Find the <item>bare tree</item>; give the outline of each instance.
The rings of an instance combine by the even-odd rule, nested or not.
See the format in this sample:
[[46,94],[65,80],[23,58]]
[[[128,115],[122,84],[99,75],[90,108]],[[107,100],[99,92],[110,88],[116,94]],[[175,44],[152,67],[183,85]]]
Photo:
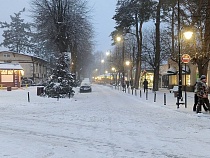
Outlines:
[[89,11],[87,8],[87,1],[83,0],[32,0],[32,9],[34,21],[36,27],[41,39],[49,41],[56,48],[57,52],[61,53],[66,52],[71,52],[71,57],[72,61],[71,70],[74,73],[83,67],[85,70],[84,64],[82,64],[87,58],[88,54],[91,55],[92,49],[92,40],[91,42],[93,36],[92,25],[89,20],[90,19],[89,15]]

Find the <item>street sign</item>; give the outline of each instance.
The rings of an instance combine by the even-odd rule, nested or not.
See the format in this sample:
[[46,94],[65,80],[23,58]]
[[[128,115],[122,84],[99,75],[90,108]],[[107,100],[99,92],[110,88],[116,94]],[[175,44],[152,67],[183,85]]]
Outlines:
[[190,56],[187,54],[183,54],[181,59],[183,63],[187,64],[188,63],[190,62]]

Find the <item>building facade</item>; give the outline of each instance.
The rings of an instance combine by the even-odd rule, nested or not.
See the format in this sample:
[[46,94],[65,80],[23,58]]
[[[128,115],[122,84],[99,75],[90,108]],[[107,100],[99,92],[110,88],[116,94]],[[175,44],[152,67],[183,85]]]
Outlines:
[[[190,62],[187,64],[182,64],[182,81],[183,89],[185,89],[185,86],[187,91],[193,91],[194,89],[194,85],[199,78],[198,73],[197,65],[193,64]],[[167,72],[166,72],[169,77],[169,89],[173,88],[173,86],[178,85],[179,74],[179,70],[178,63],[175,62],[171,60],[169,60],[168,63],[168,68]],[[208,77],[209,76],[209,72],[208,70],[207,79],[208,86],[210,83]]]
[[0,63],[5,63],[20,64],[20,65],[23,69],[22,80],[30,79],[31,80],[35,83],[37,84],[38,83],[45,81],[47,77],[47,73],[49,69],[48,66],[48,62],[40,58],[29,55],[23,54],[18,53],[9,51],[1,51],[0,54]]

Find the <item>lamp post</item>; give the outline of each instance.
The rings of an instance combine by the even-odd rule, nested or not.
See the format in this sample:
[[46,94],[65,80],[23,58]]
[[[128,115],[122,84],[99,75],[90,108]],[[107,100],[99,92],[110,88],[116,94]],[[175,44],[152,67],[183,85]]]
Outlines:
[[181,41],[180,26],[180,7],[179,0],[177,0],[178,10],[178,61],[179,73],[179,77],[178,90],[177,101],[176,105],[177,103],[177,108],[179,108],[180,102],[180,101],[182,98],[182,73],[181,58]]
[[103,65],[102,72],[100,73],[104,74],[105,68],[105,60],[103,59],[102,58],[101,62]]
[[[110,61],[109,68],[111,71],[111,61],[112,63],[111,58],[111,51],[107,51],[106,54],[107,57],[109,57],[109,63]],[[110,86],[112,84],[111,77],[111,72],[110,75]]]
[[[180,5],[179,0],[177,0],[178,10],[178,59],[179,75],[178,91],[177,100],[177,108],[179,108],[179,105],[184,103],[180,103],[180,100],[183,100],[182,93],[182,70],[181,59],[182,61],[181,56],[182,58],[181,51],[181,34],[180,19]],[[183,33],[186,39],[190,39],[192,36],[193,32],[189,31],[185,31],[187,32]],[[186,96],[186,92],[185,95]],[[185,98],[186,101],[186,97]]]
[[123,91],[125,91],[125,73],[124,66],[125,52],[125,48],[124,37],[122,40],[122,38],[118,36],[117,39],[118,42],[122,41],[122,83]]
[[[127,60],[125,63],[128,68],[130,65],[130,61]],[[128,82],[130,80],[129,67],[128,69],[128,73],[127,71],[128,75],[127,73]]]
[[[111,69],[113,73],[113,78],[115,89],[116,89],[117,82],[117,78],[116,69],[115,67],[111,67],[113,68]],[[116,75],[116,76],[115,77],[115,75]]]

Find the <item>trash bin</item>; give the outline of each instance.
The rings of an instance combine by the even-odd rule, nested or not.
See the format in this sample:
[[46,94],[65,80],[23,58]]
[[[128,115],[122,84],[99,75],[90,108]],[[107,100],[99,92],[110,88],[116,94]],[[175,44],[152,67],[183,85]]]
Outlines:
[[44,87],[37,87],[37,96],[38,96],[44,93]]
[[11,91],[13,89],[11,87],[7,87],[7,91]]

